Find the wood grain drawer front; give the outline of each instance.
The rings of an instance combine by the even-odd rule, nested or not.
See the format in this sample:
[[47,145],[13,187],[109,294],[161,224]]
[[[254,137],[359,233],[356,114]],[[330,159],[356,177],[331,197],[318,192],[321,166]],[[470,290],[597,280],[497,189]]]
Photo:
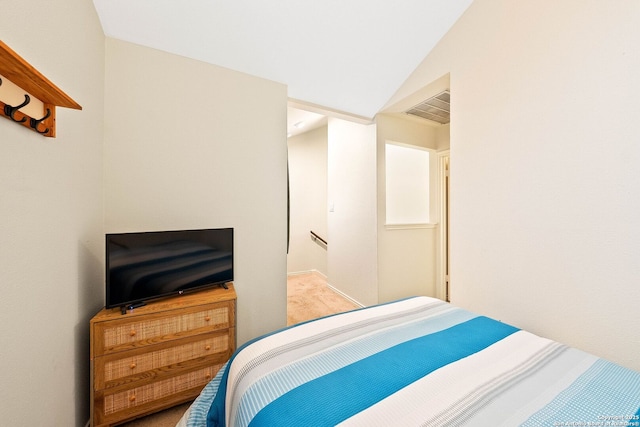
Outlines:
[[179,376],[156,382],[117,393],[105,395],[103,399],[103,416],[107,417],[118,412],[126,410],[131,413],[135,413],[132,408],[140,407],[141,411],[145,410],[144,406],[151,404],[156,401],[197,388],[202,388],[210,381],[222,365],[216,365],[208,367]]
[[199,307],[197,311],[189,312],[182,310],[177,315],[170,315],[166,313],[156,316],[147,316],[143,319],[120,322],[116,321],[111,322],[107,325],[96,325],[96,328],[103,328],[102,333],[96,334],[103,337],[101,344],[96,350],[96,355],[107,354],[161,342],[204,332],[208,330],[215,330],[227,328],[231,325],[231,315],[232,309],[228,303],[218,303],[205,308]]
[[91,410],[92,414],[91,425],[95,427],[110,427],[195,399],[205,386],[232,355],[236,344],[236,296],[233,284],[229,284],[229,289],[215,288],[151,302],[144,306],[129,311],[124,315],[116,308],[104,308],[90,320],[90,336]]
[[[145,372],[164,368],[168,371],[170,367],[178,363],[216,354],[223,353],[228,356],[231,352],[230,339],[229,335],[227,333],[217,336],[209,336],[209,338],[161,349],[156,351],[148,352],[107,361],[104,364],[104,376],[105,388],[110,381],[133,375],[139,375]],[[97,383],[96,386],[101,388],[102,384]]]

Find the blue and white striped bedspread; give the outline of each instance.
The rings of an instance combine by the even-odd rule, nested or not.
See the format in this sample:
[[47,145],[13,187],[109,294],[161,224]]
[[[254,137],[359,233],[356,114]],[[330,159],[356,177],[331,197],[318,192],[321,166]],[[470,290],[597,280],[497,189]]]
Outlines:
[[640,374],[583,352],[431,298],[416,297],[312,321],[254,340],[238,350],[227,366],[208,388],[209,397],[194,405],[188,427],[202,421],[207,411],[207,427],[236,426],[426,426],[640,426]]

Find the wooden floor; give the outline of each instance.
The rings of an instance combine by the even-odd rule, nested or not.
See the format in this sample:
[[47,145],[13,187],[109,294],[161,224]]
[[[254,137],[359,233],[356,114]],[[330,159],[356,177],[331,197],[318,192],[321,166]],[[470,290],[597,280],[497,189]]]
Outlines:
[[[334,291],[328,286],[325,278],[316,272],[307,274],[298,274],[289,276],[287,282],[287,324],[290,325],[320,317],[359,308],[359,306]],[[191,403],[187,403],[123,424],[122,427],[174,427]]]

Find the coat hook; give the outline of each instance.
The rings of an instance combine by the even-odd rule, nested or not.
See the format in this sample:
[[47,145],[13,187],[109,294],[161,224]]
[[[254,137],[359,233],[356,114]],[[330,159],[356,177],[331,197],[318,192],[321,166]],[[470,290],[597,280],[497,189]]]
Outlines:
[[30,125],[33,129],[39,133],[44,134],[48,133],[50,129],[48,128],[47,128],[43,131],[38,130],[38,126],[46,119],[51,115],[51,110],[47,107],[47,112],[45,116],[40,119],[36,119],[32,118],[30,120]]
[[15,112],[19,110],[21,108],[29,104],[30,103],[30,99],[29,95],[25,94],[25,101],[21,104],[17,106],[14,107],[8,104],[4,106],[4,113],[16,122],[21,123],[25,122],[27,117],[23,117],[22,120],[17,120],[14,116]]

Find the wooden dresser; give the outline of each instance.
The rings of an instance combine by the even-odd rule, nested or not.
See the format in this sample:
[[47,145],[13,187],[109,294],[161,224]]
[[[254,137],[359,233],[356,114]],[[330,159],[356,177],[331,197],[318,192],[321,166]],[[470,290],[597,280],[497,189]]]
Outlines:
[[101,310],[90,322],[91,398],[91,418],[93,427],[112,425],[145,415],[194,399],[219,369],[230,357],[236,346],[235,316],[236,294],[233,285],[229,283],[229,289],[214,288],[156,301],[122,314],[119,308]]

